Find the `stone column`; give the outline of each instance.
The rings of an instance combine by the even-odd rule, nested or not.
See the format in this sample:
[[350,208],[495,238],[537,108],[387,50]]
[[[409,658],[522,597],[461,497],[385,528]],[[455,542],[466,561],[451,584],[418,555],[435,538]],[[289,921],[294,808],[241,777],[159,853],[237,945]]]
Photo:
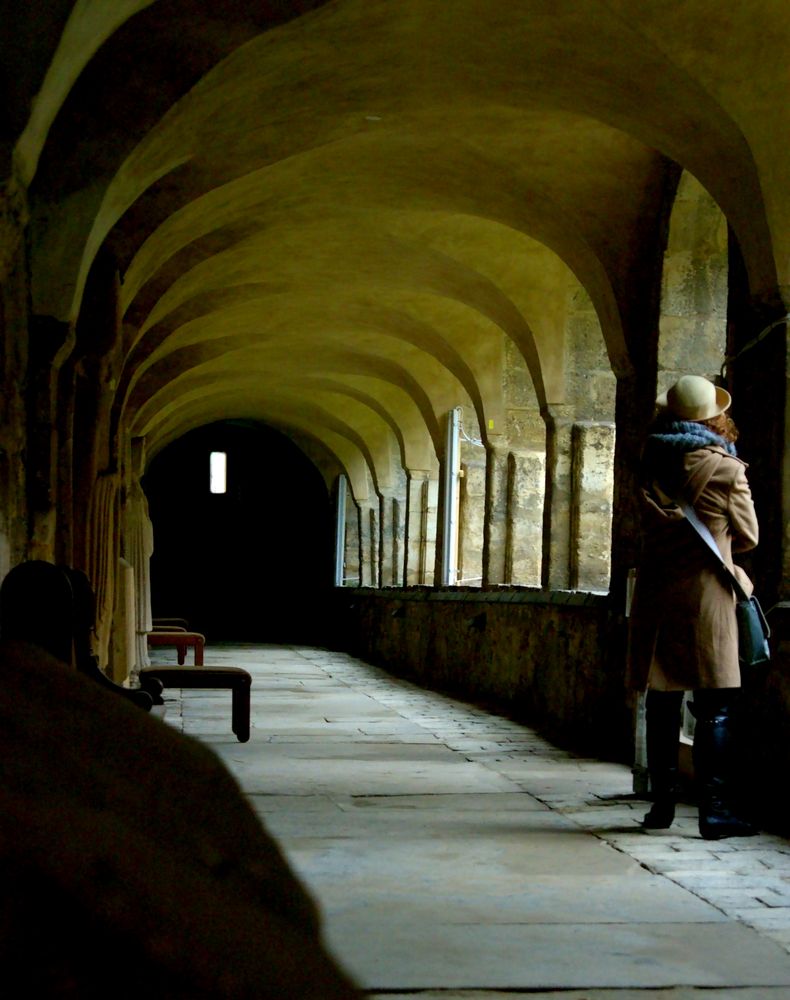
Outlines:
[[432,584],[434,577],[436,542],[436,523],[438,508],[438,481],[430,478],[430,473],[422,470],[409,470],[408,475],[405,549],[405,569],[404,576],[406,585]]
[[571,558],[570,585],[574,589],[608,592],[611,566],[613,471],[615,428],[612,423],[580,422],[573,427],[573,443],[571,521]]
[[117,577],[116,602],[112,634],[110,662],[108,672],[112,680],[121,685],[129,677],[134,677],[136,673],[135,667],[137,660],[137,644],[135,594],[135,575],[131,564],[125,559],[121,557]]
[[552,404],[546,407],[543,414],[547,429],[546,468],[546,484],[543,529],[543,557],[542,586],[549,590],[570,590],[571,540],[571,497],[573,430],[573,406]]
[[380,547],[379,534],[379,499],[374,493],[374,499],[359,502],[360,562],[360,586],[375,587],[379,586],[380,573],[379,558]]
[[483,585],[503,584],[507,582],[507,570],[508,524],[507,519],[508,497],[508,468],[509,446],[504,440],[497,438],[486,447],[486,481],[485,528],[483,558]]
[[506,561],[506,581],[511,584],[536,587],[541,587],[543,544],[543,518],[546,478],[546,453],[531,451],[510,452],[508,463],[508,503],[507,516],[508,538]]
[[88,511],[87,556],[86,571],[96,596],[96,628],[97,650],[100,665],[103,669],[109,661],[109,647],[115,600],[115,581],[119,563],[119,512],[118,508],[119,478],[116,473],[104,473],[95,480]]
[[462,449],[461,481],[459,513],[458,583],[463,585],[478,586],[482,585],[485,524],[486,481],[485,453],[482,448]]
[[404,552],[404,519],[405,505],[397,495],[383,494],[380,499],[379,537],[380,541],[380,561],[381,567],[380,586],[403,586]]
[[22,183],[10,178],[0,183],[0,581],[14,565],[28,557],[28,543],[30,532],[26,463],[28,426],[26,393],[28,361],[28,313],[29,293],[28,276],[23,249],[28,216],[25,187]]
[[439,497],[439,479],[428,478],[424,483],[423,494],[423,506],[422,529],[423,544],[422,549],[422,583],[426,585],[433,585],[435,578],[436,551],[438,531]]
[[420,577],[421,516],[422,502],[422,493],[424,478],[428,474],[410,470],[408,474],[407,487],[407,497],[405,527],[404,562],[404,582],[406,586],[416,585],[421,582]]
[[75,434],[74,429],[76,373],[73,359],[68,359],[61,368],[58,378],[56,424],[58,445],[57,498],[57,529],[56,562],[72,566],[76,564],[74,541],[75,531],[80,534],[75,523],[81,522],[80,511],[84,505],[75,501]]
[[390,494],[382,493],[379,498],[379,547],[380,587],[392,585],[394,573],[393,556],[393,536],[395,529],[395,525],[393,521],[393,498]]
[[132,444],[132,480],[127,493],[124,515],[124,557],[132,568],[134,585],[135,654],[133,664],[134,672],[149,664],[147,634],[153,628],[150,577],[150,561],[154,547],[153,525],[150,519],[147,499],[140,483],[145,466],[144,442],[137,438]]
[[349,498],[346,507],[346,514],[344,576],[344,585],[354,587],[361,585],[361,548],[360,525],[360,510],[357,504],[353,499]]
[[31,317],[30,329],[26,398],[27,410],[27,460],[25,466],[27,477],[27,498],[31,523],[30,558],[56,561],[57,491],[57,440],[55,399],[58,376],[56,361],[73,338],[73,333],[68,324],[59,322],[49,317]]

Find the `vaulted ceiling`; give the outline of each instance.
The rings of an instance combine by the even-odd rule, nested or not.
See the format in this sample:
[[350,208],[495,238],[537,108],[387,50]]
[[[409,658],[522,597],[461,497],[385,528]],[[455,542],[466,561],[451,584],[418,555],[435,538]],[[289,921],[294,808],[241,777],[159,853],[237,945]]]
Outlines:
[[122,359],[114,390],[116,417],[130,434],[147,436],[153,450],[197,424],[228,417],[257,418],[319,441],[334,455],[384,453],[393,434],[407,467],[428,468],[444,411],[462,403],[473,407],[483,428],[501,415],[502,342],[514,343],[529,373],[536,406],[567,401],[567,312],[581,296],[595,312],[602,356],[619,375],[632,365],[633,260],[654,247],[667,175],[677,166],[692,173],[715,198],[740,242],[755,296],[790,284],[790,168],[776,137],[788,134],[789,5],[781,0],[734,5],[704,0],[452,0],[217,0],[136,0],[14,3],[4,42],[8,97],[1,138],[5,175],[29,192],[32,311],[76,324],[92,268],[109,256],[121,275]]

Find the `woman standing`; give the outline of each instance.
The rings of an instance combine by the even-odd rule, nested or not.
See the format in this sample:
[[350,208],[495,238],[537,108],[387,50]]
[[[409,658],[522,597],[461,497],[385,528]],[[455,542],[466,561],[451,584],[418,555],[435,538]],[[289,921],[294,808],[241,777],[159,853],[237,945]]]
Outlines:
[[648,436],[643,455],[640,496],[643,518],[644,541],[632,608],[630,670],[632,687],[647,691],[646,706],[648,768],[654,804],[643,822],[646,829],[665,829],[673,823],[677,796],[680,714],[683,692],[693,690],[696,722],[693,759],[700,790],[699,829],[705,839],[753,835],[757,830],[732,810],[732,777],[734,768],[733,717],[741,683],[734,594],[711,555],[675,501],[679,498],[694,507],[699,518],[708,527],[727,566],[736,574],[748,593],[752,588],[744,572],[733,564],[732,553],[752,549],[758,542],[758,524],[743,462],[736,455],[737,429],[726,412],[732,402],[729,393],[701,376],[685,375],[657,400],[658,416]]

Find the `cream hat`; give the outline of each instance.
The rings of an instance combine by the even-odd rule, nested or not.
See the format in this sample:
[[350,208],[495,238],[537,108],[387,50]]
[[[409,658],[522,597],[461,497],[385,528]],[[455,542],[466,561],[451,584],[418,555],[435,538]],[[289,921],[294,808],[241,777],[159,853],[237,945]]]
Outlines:
[[704,377],[695,375],[684,375],[666,392],[660,395],[656,401],[658,406],[666,409],[682,419],[690,421],[704,421],[725,412],[731,406],[731,395],[724,389],[716,386]]

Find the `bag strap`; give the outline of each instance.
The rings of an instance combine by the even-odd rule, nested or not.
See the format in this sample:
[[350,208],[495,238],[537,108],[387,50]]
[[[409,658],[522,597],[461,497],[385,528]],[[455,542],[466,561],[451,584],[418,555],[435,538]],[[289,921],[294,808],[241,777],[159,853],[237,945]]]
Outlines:
[[735,576],[724,561],[709,529],[699,518],[694,507],[681,499],[674,501],[688,521],[715,557],[719,568],[724,572],[732,586],[736,596],[739,601],[749,600],[749,596]]

